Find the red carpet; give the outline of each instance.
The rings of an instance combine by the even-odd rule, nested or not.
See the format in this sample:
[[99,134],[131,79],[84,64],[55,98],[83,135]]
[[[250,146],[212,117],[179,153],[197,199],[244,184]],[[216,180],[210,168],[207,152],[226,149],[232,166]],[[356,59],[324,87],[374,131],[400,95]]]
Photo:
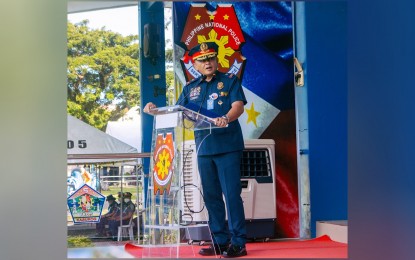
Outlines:
[[[318,238],[307,240],[290,240],[261,242],[250,242],[246,244],[248,255],[240,258],[347,258],[348,256],[347,252],[348,248],[347,244],[333,241],[326,235]],[[216,257],[206,257],[202,256],[197,253],[203,246],[182,244],[179,249],[179,258],[214,258]],[[128,253],[137,258],[141,258],[142,256],[143,247],[132,244],[126,244],[125,249]]]

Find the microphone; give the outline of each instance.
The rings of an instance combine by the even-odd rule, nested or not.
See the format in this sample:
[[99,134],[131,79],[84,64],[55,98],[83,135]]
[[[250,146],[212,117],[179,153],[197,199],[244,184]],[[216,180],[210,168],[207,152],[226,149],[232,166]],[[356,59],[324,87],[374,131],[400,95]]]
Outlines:
[[188,93],[181,98],[181,100],[178,100],[176,103],[176,105],[180,105],[185,106],[185,104],[182,104],[187,98],[190,94],[191,92],[190,90]]
[[[201,113],[200,112],[203,106],[204,101],[205,103],[206,96],[208,92],[209,81],[206,86],[206,87],[202,101],[198,110],[197,113]],[[202,78],[204,79],[202,80],[206,79],[207,76],[204,75]]]

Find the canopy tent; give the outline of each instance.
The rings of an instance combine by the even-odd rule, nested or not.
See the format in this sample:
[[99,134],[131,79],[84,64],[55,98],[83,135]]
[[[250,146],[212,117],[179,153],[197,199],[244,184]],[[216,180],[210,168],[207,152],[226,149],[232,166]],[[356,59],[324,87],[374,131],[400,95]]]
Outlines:
[[139,106],[135,106],[130,109],[124,116],[116,121],[108,121],[106,129],[106,133],[130,145],[135,148],[137,148],[138,152],[141,152],[141,143],[142,137],[141,132],[141,114]]
[[124,121],[120,122],[116,121],[109,121],[107,125],[106,132],[108,134],[130,145],[135,148],[140,152],[141,148],[141,122],[139,121]]
[[136,155],[139,151],[137,149],[109,135],[70,115],[68,115],[67,136],[67,146],[68,164],[89,163],[94,163],[120,161],[137,161],[136,156],[129,157],[128,154],[132,154]]
[[[148,154],[139,154],[137,149],[104,132],[99,130],[68,114],[67,117],[67,162],[68,166],[67,187],[67,193],[68,197],[84,185],[87,184],[100,193],[105,183],[116,182],[120,184],[115,190],[119,188],[119,192],[123,192],[124,174],[124,166],[134,166],[136,187],[135,191],[137,198],[137,204],[141,202],[139,190],[139,170],[140,172],[139,162],[140,158],[148,156]],[[106,174],[96,165],[103,165],[120,166],[120,170],[114,178],[104,179],[101,174]],[[89,183],[82,176],[84,172],[88,172]],[[68,206],[67,210],[68,224],[70,221],[71,214]],[[85,168],[79,165],[88,164]],[[128,176],[130,182],[133,175]],[[107,208],[106,200],[103,208]],[[114,176],[105,176],[109,178]]]

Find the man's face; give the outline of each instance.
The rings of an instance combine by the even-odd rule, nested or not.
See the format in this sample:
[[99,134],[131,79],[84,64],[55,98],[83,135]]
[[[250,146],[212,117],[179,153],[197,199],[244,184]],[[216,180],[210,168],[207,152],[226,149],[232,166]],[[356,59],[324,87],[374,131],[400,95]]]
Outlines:
[[218,67],[217,56],[211,58],[207,58],[203,60],[195,60],[194,65],[195,69],[199,71],[202,75],[208,76],[208,77],[213,75],[216,71]]

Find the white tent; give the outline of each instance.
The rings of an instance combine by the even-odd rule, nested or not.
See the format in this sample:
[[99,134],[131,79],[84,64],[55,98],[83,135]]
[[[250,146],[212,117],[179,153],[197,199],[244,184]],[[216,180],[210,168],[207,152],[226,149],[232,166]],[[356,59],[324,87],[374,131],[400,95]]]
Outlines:
[[[138,159],[139,155],[137,149],[111,136],[68,114],[67,119],[67,162],[69,171],[67,180],[68,196],[84,184],[84,178],[72,176],[72,169],[77,168],[74,166],[81,164],[88,164],[92,165],[101,164],[107,164],[121,166],[120,179],[124,180],[124,173],[123,168],[126,166],[134,166],[138,164]],[[91,187],[100,191],[102,183],[108,182],[115,179],[101,179],[101,172],[97,171],[92,173]],[[139,195],[138,184],[135,192]],[[121,182],[120,191],[123,191],[122,181]],[[138,175],[137,173],[135,181],[138,182]],[[70,213],[68,208],[68,217]],[[99,190],[97,188],[99,182]],[[107,207],[105,203],[104,207]]]
[[131,160],[137,161],[137,159],[128,158],[128,154],[137,154],[139,150],[97,129],[70,115],[68,115],[67,142],[67,146],[68,164],[83,163],[120,161]]
[[106,132],[108,134],[130,145],[135,148],[140,152],[141,148],[141,124],[137,124],[136,122],[130,121],[109,121],[107,125]]
[[116,121],[109,121],[106,128],[106,133],[132,146],[133,147],[137,148],[138,152],[141,152],[141,142],[142,138],[141,131],[141,119],[140,108],[137,106],[132,108],[120,119]]

